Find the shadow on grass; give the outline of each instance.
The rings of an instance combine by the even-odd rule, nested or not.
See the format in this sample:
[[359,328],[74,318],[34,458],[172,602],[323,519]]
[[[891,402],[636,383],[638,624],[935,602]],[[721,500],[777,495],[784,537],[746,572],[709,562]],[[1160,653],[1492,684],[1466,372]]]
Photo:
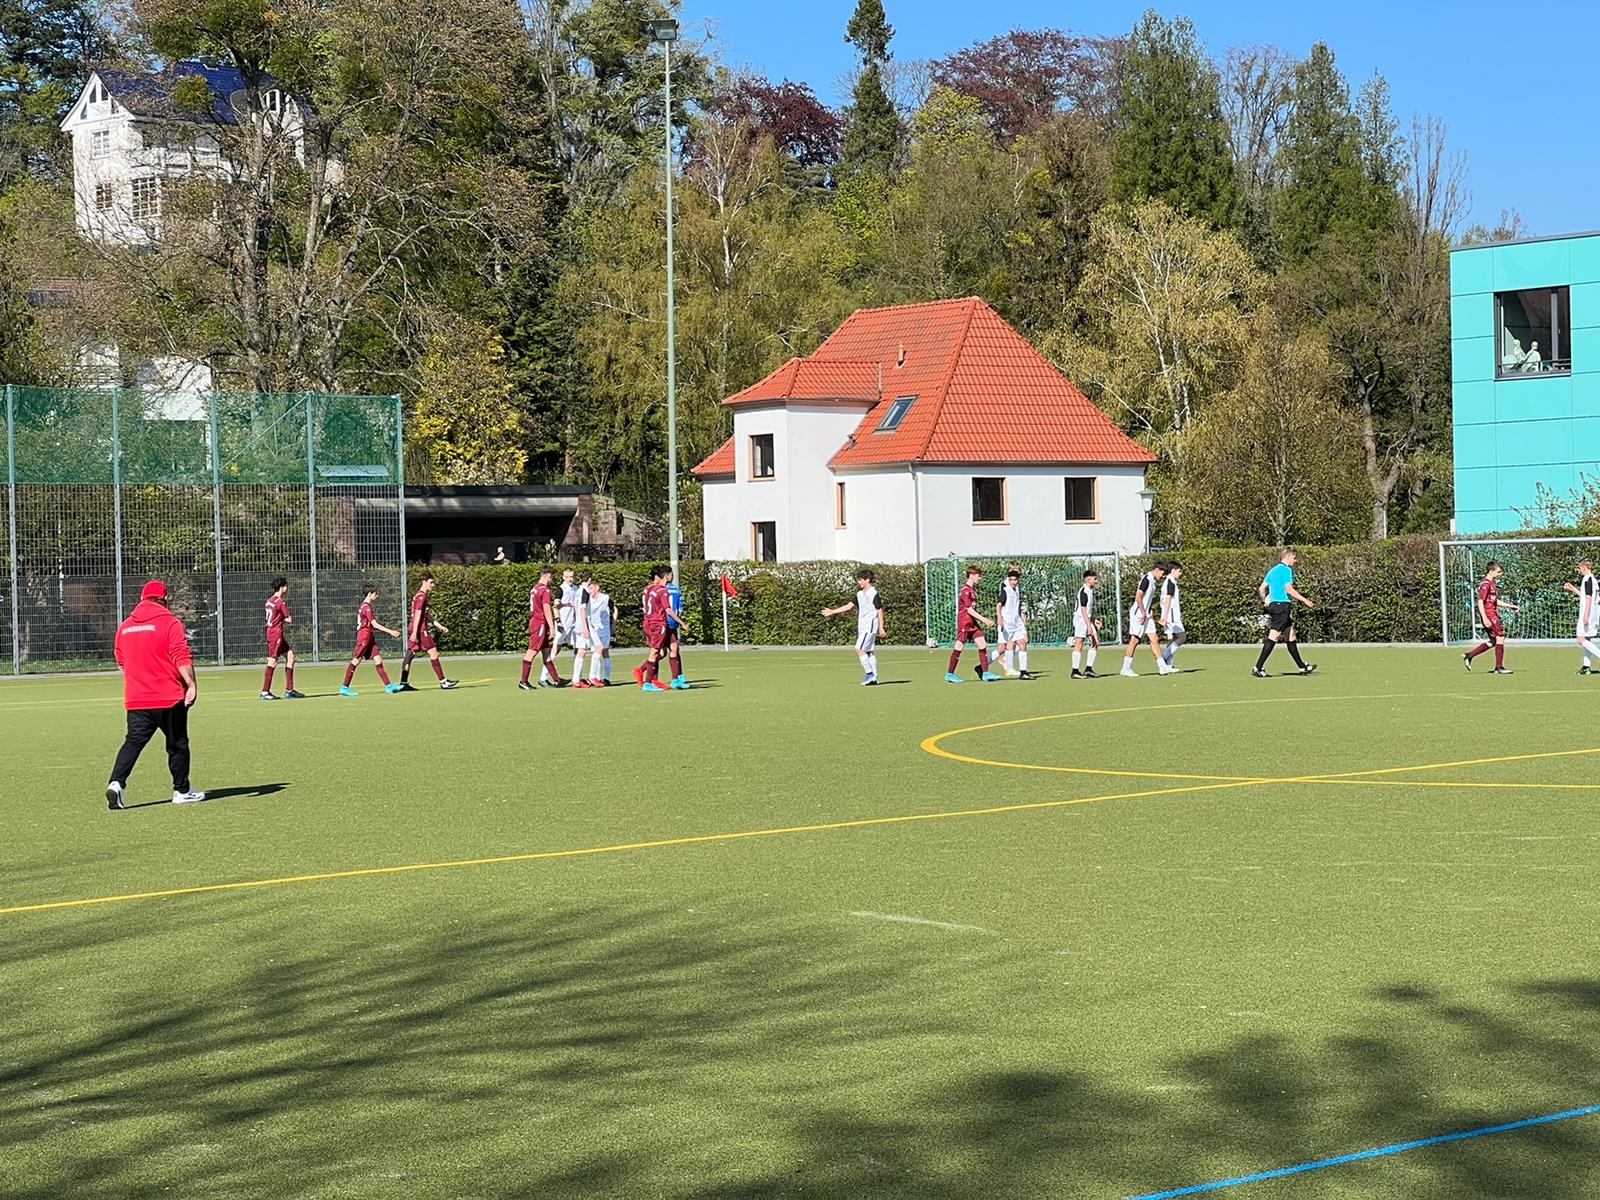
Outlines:
[[[1162,1063],[1166,1084],[1120,1073],[1066,1021],[1057,1036],[1017,1045],[999,1034],[1039,1001],[1016,995],[1014,1012],[970,1012],[959,983],[1004,968],[1003,942],[858,930],[825,919],[757,918],[617,901],[598,909],[447,911],[390,922],[333,908],[316,915],[316,945],[284,909],[155,905],[59,924],[14,922],[0,930],[9,968],[0,985],[0,1160],[6,1197],[113,1196],[674,1196],[713,1200],[1136,1195],[1600,1101],[1600,977],[1532,981],[1505,988],[1493,1008],[1467,1005],[1406,980],[1384,986],[1358,1016],[1317,1040],[1253,1032]],[[1597,1194],[1600,1124],[1576,1121],[1320,1174],[1343,1195],[1580,1197]],[[63,957],[72,962],[73,994],[55,994]],[[1272,1196],[1313,1194],[1290,1180]]]

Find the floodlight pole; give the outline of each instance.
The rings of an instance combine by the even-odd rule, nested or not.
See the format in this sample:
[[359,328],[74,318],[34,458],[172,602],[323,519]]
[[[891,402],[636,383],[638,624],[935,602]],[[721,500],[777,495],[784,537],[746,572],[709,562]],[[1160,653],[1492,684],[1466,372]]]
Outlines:
[[215,622],[217,645],[217,663],[219,667],[225,665],[225,637],[222,502],[218,402],[218,394],[213,390],[208,399],[208,414],[210,441],[210,464],[212,480],[213,524],[215,563]]
[[312,393],[304,393],[303,397],[306,407],[306,428],[308,500],[308,535],[310,576],[311,582],[312,662],[320,662],[319,568],[317,546],[317,508],[315,462],[314,398]]
[[19,584],[19,551],[17,541],[16,488],[15,413],[14,386],[7,383],[5,390],[8,478],[8,523],[10,558],[11,610],[11,632],[13,675],[20,676],[20,608],[18,588]]
[[668,481],[670,564],[678,583],[680,543],[677,469],[675,314],[675,292],[671,69],[671,47],[678,35],[678,24],[674,19],[647,21],[647,30],[651,38],[662,45],[664,54],[664,90],[666,246],[666,388],[669,473]]

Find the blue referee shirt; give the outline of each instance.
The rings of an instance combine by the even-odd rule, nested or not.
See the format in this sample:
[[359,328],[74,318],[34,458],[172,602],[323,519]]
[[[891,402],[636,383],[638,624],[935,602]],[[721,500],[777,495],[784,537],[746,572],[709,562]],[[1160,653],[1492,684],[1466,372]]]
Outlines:
[[1268,599],[1270,603],[1287,603],[1290,599],[1288,588],[1293,584],[1293,569],[1285,563],[1281,562],[1269,570],[1265,578],[1265,582],[1268,589]]

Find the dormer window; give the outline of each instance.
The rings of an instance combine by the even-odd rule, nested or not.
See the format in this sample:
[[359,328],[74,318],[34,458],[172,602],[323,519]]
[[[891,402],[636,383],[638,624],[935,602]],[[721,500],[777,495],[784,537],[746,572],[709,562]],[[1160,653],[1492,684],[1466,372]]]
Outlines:
[[284,102],[281,89],[272,89],[264,94],[263,103],[265,110],[279,116],[283,115],[284,107]]
[[898,429],[905,417],[916,400],[916,396],[904,396],[896,399],[885,414],[875,432],[892,432]]
[[90,133],[90,157],[97,160],[109,158],[111,153],[111,136],[109,130],[95,130]]

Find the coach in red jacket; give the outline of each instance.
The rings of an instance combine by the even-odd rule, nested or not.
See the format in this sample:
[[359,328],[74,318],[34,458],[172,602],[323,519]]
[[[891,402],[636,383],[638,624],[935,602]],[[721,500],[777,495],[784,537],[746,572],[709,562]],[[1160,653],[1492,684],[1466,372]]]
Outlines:
[[105,794],[110,810],[123,810],[126,782],[142,751],[158,729],[164,734],[174,789],[172,803],[190,803],[204,800],[205,794],[191,789],[188,714],[197,697],[197,686],[185,627],[166,607],[167,591],[163,582],[153,579],[142,588],[141,601],[117,630],[114,657],[123,671],[127,734],[116,760]]

